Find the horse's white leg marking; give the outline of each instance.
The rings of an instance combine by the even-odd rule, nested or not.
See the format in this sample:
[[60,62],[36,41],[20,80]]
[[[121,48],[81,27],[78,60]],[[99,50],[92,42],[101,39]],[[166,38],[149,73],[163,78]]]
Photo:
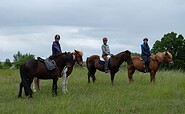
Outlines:
[[65,86],[65,88],[66,86],[65,91],[68,92],[67,86],[68,82],[68,77],[66,77],[66,81]]
[[35,81],[33,83],[33,92],[36,92],[37,91]]
[[65,67],[62,72],[63,78],[62,89],[64,93],[69,92],[65,90],[67,90],[67,81],[66,83],[67,79],[67,74],[66,74],[68,69],[69,68]]
[[37,92],[35,91],[39,90],[39,88],[37,84],[40,84],[38,83],[40,82],[37,83],[37,80],[39,79],[35,78],[34,77],[33,84],[33,92]]

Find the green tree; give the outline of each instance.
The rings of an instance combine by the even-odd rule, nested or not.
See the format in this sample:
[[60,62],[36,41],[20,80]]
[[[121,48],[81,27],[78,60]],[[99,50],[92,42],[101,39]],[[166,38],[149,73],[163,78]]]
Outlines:
[[12,64],[10,60],[10,59],[7,58],[4,63],[3,68],[8,69],[12,66]]
[[3,65],[1,61],[0,63],[0,69],[4,68],[3,67]]
[[130,54],[132,55],[130,56],[140,56],[140,54],[135,52]]
[[[153,48],[151,50],[152,53],[156,54],[158,52],[168,51],[172,54],[173,58],[174,64],[172,68],[177,69],[185,69],[185,52],[184,54],[185,50],[185,41],[183,36],[181,35],[177,35],[177,33],[173,32],[166,34],[161,38],[161,41],[157,40],[153,46]],[[165,64],[164,66],[166,66]]]
[[22,64],[27,61],[30,60],[34,60],[35,59],[35,55],[31,54],[26,54],[28,53],[24,54],[21,54],[18,50],[17,54],[15,54],[13,55],[15,67],[18,68],[22,65],[20,64]]

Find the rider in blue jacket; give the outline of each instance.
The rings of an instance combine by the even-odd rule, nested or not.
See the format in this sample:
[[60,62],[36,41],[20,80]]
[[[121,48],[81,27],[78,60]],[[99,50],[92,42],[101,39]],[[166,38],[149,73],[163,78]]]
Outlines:
[[151,53],[150,55],[150,48],[148,44],[148,39],[146,38],[143,39],[143,44],[141,44],[141,56],[144,61],[144,69],[145,67],[144,72],[149,72],[149,68],[150,58]]
[[57,53],[62,53],[61,47],[59,42],[60,38],[60,35],[56,34],[58,35],[55,35],[55,40],[52,45],[52,55],[59,54]]

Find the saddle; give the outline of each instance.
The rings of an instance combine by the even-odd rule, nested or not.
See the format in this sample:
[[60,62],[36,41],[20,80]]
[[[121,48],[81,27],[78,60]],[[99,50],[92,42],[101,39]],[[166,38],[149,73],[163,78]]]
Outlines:
[[37,57],[37,60],[45,64],[48,70],[50,71],[56,68],[56,62],[55,61],[48,58],[46,59],[42,59],[41,57]]

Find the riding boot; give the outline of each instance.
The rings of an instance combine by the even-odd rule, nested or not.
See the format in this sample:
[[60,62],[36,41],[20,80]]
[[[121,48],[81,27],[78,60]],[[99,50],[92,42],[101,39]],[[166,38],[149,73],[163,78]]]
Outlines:
[[144,65],[144,73],[145,73],[149,72],[149,68],[148,65]]
[[146,71],[149,72],[149,65],[147,63],[146,67]]

